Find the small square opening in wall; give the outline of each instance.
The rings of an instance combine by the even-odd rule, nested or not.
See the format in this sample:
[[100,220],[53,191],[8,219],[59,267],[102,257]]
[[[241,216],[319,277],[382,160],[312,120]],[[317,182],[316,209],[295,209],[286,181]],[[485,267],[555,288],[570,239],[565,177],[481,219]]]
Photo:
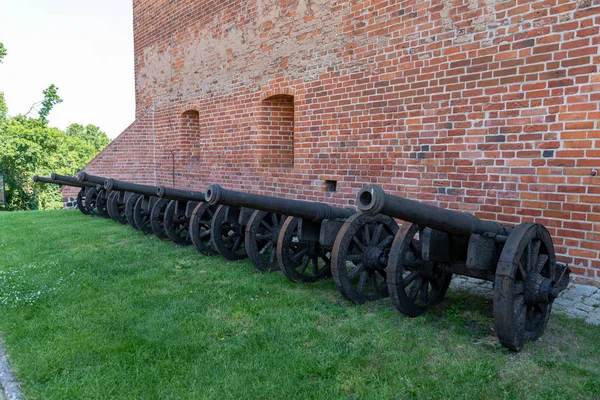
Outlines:
[[336,192],[337,190],[337,181],[335,180],[325,180],[326,191],[329,192]]

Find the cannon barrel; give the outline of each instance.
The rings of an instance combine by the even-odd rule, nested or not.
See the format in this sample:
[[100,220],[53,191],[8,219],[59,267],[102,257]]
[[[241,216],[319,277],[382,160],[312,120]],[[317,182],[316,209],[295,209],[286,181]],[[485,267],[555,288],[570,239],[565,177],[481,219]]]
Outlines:
[[81,182],[89,182],[103,186],[107,178],[93,175],[87,173],[82,171],[77,175],[77,179]]
[[440,231],[465,237],[475,234],[491,233],[496,234],[506,234],[504,228],[497,222],[482,220],[468,213],[453,211],[426,204],[420,202],[386,194],[381,187],[374,185],[369,185],[360,190],[357,195],[357,205],[360,211],[369,215],[383,214],[419,225],[426,226]]
[[104,183],[104,188],[107,190],[124,191],[131,192],[148,196],[157,196],[157,187],[153,186],[137,184],[120,180],[116,180],[111,178],[107,178]]
[[187,201],[206,202],[205,193],[200,192],[168,188],[164,186],[159,186],[156,193],[158,197],[173,200],[183,201]]
[[89,186],[85,184],[80,182],[76,184],[50,178],[46,177],[41,177],[36,175],[34,176],[33,177],[33,181],[48,184],[55,184],[63,186],[72,186],[81,188],[85,187]]
[[218,184],[214,184],[209,186],[206,192],[206,201],[212,204],[221,204],[248,208],[301,218],[315,222],[319,222],[325,219],[348,218],[356,212],[352,210],[334,207],[322,203],[298,200],[294,200],[234,191],[221,188]]
[[95,184],[90,183],[86,183],[78,181],[76,178],[68,176],[62,175],[60,175],[56,173],[52,173],[51,176],[52,180],[64,182],[63,185],[65,185],[77,187],[88,187],[95,186]]

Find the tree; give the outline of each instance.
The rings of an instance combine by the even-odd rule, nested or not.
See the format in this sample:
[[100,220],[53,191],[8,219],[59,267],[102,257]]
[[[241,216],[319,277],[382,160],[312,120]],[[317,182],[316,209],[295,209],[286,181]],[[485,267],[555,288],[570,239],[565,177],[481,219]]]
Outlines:
[[61,103],[63,101],[58,94],[58,88],[53,84],[52,84],[43,91],[44,99],[41,103],[42,106],[38,114],[38,119],[43,122],[47,122],[47,117],[54,106]]
[[110,139],[108,137],[105,132],[101,131],[99,127],[91,124],[84,126],[80,124],[75,123],[70,125],[66,128],[66,134],[74,138],[77,138],[85,142],[93,145],[96,151],[100,151],[110,143]]
[[0,42],[0,64],[3,63],[2,60],[7,54],[7,51],[3,44],[3,43]]
[[2,120],[6,119],[8,114],[8,110],[3,92],[0,92],[0,120]]

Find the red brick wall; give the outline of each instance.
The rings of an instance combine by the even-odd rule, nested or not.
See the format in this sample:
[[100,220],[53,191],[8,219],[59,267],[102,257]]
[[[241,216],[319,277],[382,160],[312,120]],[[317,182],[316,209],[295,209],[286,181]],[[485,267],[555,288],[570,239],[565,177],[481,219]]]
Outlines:
[[[230,188],[352,206],[358,188],[374,182],[397,194],[509,224],[531,221],[543,223],[552,233],[560,260],[568,262],[579,277],[600,282],[600,147],[600,0],[506,0],[404,1],[264,0],[180,1],[134,0],[137,112],[137,121],[88,167],[87,171],[145,183],[160,183],[203,190],[213,181]],[[288,151],[265,162],[271,148],[266,140],[272,133],[265,130],[266,106],[288,107],[264,101],[276,95],[293,96],[293,168]],[[327,192],[324,180],[338,180],[337,193]]]

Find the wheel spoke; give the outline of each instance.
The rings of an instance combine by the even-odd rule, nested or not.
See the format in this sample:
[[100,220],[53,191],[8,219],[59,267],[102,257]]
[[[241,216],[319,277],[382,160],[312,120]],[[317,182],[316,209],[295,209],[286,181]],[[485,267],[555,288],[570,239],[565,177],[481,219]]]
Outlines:
[[414,303],[420,291],[421,285],[421,281],[417,281],[413,283],[413,284],[410,288],[409,292],[409,297],[410,301]]
[[361,254],[348,254],[346,257],[346,261],[360,261],[363,259],[363,255]]
[[535,267],[535,271],[540,274],[543,269],[549,258],[548,255],[544,254],[540,254],[537,260],[537,263]]
[[378,293],[377,282],[376,274],[373,272],[372,272],[368,275],[370,275],[371,286],[373,287],[373,291],[374,293]]
[[299,274],[304,274],[306,272],[308,265],[310,261],[310,258],[308,257],[306,258],[305,258],[300,269]]
[[373,235],[371,239],[370,246],[377,246],[382,234],[383,230],[383,224],[377,224],[374,231]]
[[311,260],[313,272],[314,275],[318,275],[319,270],[318,269],[318,258],[319,257],[315,256],[311,258]]
[[356,236],[353,236],[352,241],[358,246],[360,250],[364,252],[365,251],[365,247]]
[[371,241],[369,229],[369,224],[365,224],[364,227],[364,239],[363,241],[367,246],[370,245]]
[[527,244],[527,264],[528,262],[527,268],[527,272],[531,272],[530,270],[533,268],[537,267],[536,260],[537,260],[541,245],[541,241],[539,240],[533,240]]
[[272,263],[273,263],[275,259],[276,251],[271,251],[269,258],[269,262]]
[[291,257],[293,262],[295,263],[302,259],[303,256],[307,253],[307,249],[305,248],[304,248],[295,254]]
[[378,248],[382,250],[386,248],[391,244],[393,240],[393,236],[391,235],[387,235],[377,246]]
[[406,287],[412,283],[420,274],[420,271],[413,271],[405,278],[403,278],[402,282],[404,287]]
[[364,266],[363,263],[358,263],[350,272],[349,270],[348,276],[350,280],[354,280],[358,275],[360,273],[364,270]]
[[242,242],[242,238],[238,236],[236,239],[232,248],[232,252],[236,253],[238,249],[239,249]]
[[271,234],[257,234],[256,237],[257,240],[271,240],[273,235]]
[[268,229],[268,230],[272,232],[273,231],[273,227],[267,223],[265,219],[264,218],[261,222],[261,226],[262,225]]
[[360,275],[360,276],[357,289],[359,292],[363,292],[364,291],[364,287],[366,283],[368,276],[368,272],[365,270],[363,270]]
[[271,242],[267,242],[262,248],[261,250],[260,248],[259,254],[264,254],[270,247],[272,243]]

